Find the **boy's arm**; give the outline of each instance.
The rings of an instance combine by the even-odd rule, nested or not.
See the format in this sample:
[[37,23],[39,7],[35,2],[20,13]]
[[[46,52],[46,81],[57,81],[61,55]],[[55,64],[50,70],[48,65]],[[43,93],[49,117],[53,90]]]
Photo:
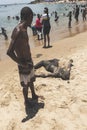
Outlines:
[[15,52],[14,45],[14,40],[12,39],[9,47],[7,51],[7,55],[13,60],[17,63],[19,64],[19,62]]
[[7,54],[8,56],[17,63],[20,64],[20,61],[19,61],[17,56],[15,52],[15,41],[19,33],[20,32],[14,29],[12,36],[12,37],[9,48],[8,47]]

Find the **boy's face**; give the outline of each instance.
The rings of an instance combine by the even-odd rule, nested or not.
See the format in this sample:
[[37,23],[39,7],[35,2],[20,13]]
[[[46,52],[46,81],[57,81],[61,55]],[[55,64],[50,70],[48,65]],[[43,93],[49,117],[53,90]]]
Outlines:
[[33,20],[33,15],[32,13],[27,21],[28,25],[29,26],[30,26]]

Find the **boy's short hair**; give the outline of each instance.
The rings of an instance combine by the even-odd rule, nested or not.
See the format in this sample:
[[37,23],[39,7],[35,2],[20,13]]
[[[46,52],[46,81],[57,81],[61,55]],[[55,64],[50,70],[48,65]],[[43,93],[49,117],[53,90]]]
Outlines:
[[45,14],[46,13],[48,13],[48,8],[46,6],[44,9]]
[[27,7],[23,7],[21,10],[20,16],[21,18],[21,20],[27,20],[31,14],[33,17],[33,10],[32,12],[31,8]]

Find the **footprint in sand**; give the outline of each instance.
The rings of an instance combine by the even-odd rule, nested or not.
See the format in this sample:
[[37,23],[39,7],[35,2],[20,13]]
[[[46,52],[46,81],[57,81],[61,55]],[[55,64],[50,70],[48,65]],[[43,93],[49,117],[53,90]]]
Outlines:
[[43,55],[41,54],[37,54],[36,57],[37,58],[41,57]]
[[8,106],[10,104],[11,98],[10,93],[8,92],[4,94],[2,99],[2,96],[1,98],[0,101],[1,99],[0,103],[1,107],[6,106]]
[[65,126],[63,124],[59,123],[54,119],[52,119],[51,126],[52,126],[52,130],[64,130]]
[[79,110],[82,114],[86,114],[87,116],[87,105],[82,105],[84,106],[80,106]]
[[10,121],[6,129],[7,130],[15,130],[16,124],[13,120],[11,121]]
[[44,84],[41,84],[37,86],[36,85],[36,89],[37,91],[42,89],[48,85]]

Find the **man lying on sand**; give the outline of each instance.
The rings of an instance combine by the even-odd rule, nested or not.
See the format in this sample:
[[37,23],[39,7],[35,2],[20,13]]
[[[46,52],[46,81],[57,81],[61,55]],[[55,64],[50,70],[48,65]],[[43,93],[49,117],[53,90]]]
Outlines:
[[71,60],[73,59],[69,60],[68,65],[64,67],[60,67],[59,64],[59,60],[57,59],[53,59],[51,60],[43,60],[38,63],[33,67],[36,69],[37,69],[43,66],[48,72],[52,72],[51,73],[46,75],[44,74],[37,75],[37,74],[34,76],[39,77],[43,77],[44,78],[49,77],[62,78],[64,80],[69,80],[70,78],[70,74],[71,68],[73,65],[72,66],[73,60]]

